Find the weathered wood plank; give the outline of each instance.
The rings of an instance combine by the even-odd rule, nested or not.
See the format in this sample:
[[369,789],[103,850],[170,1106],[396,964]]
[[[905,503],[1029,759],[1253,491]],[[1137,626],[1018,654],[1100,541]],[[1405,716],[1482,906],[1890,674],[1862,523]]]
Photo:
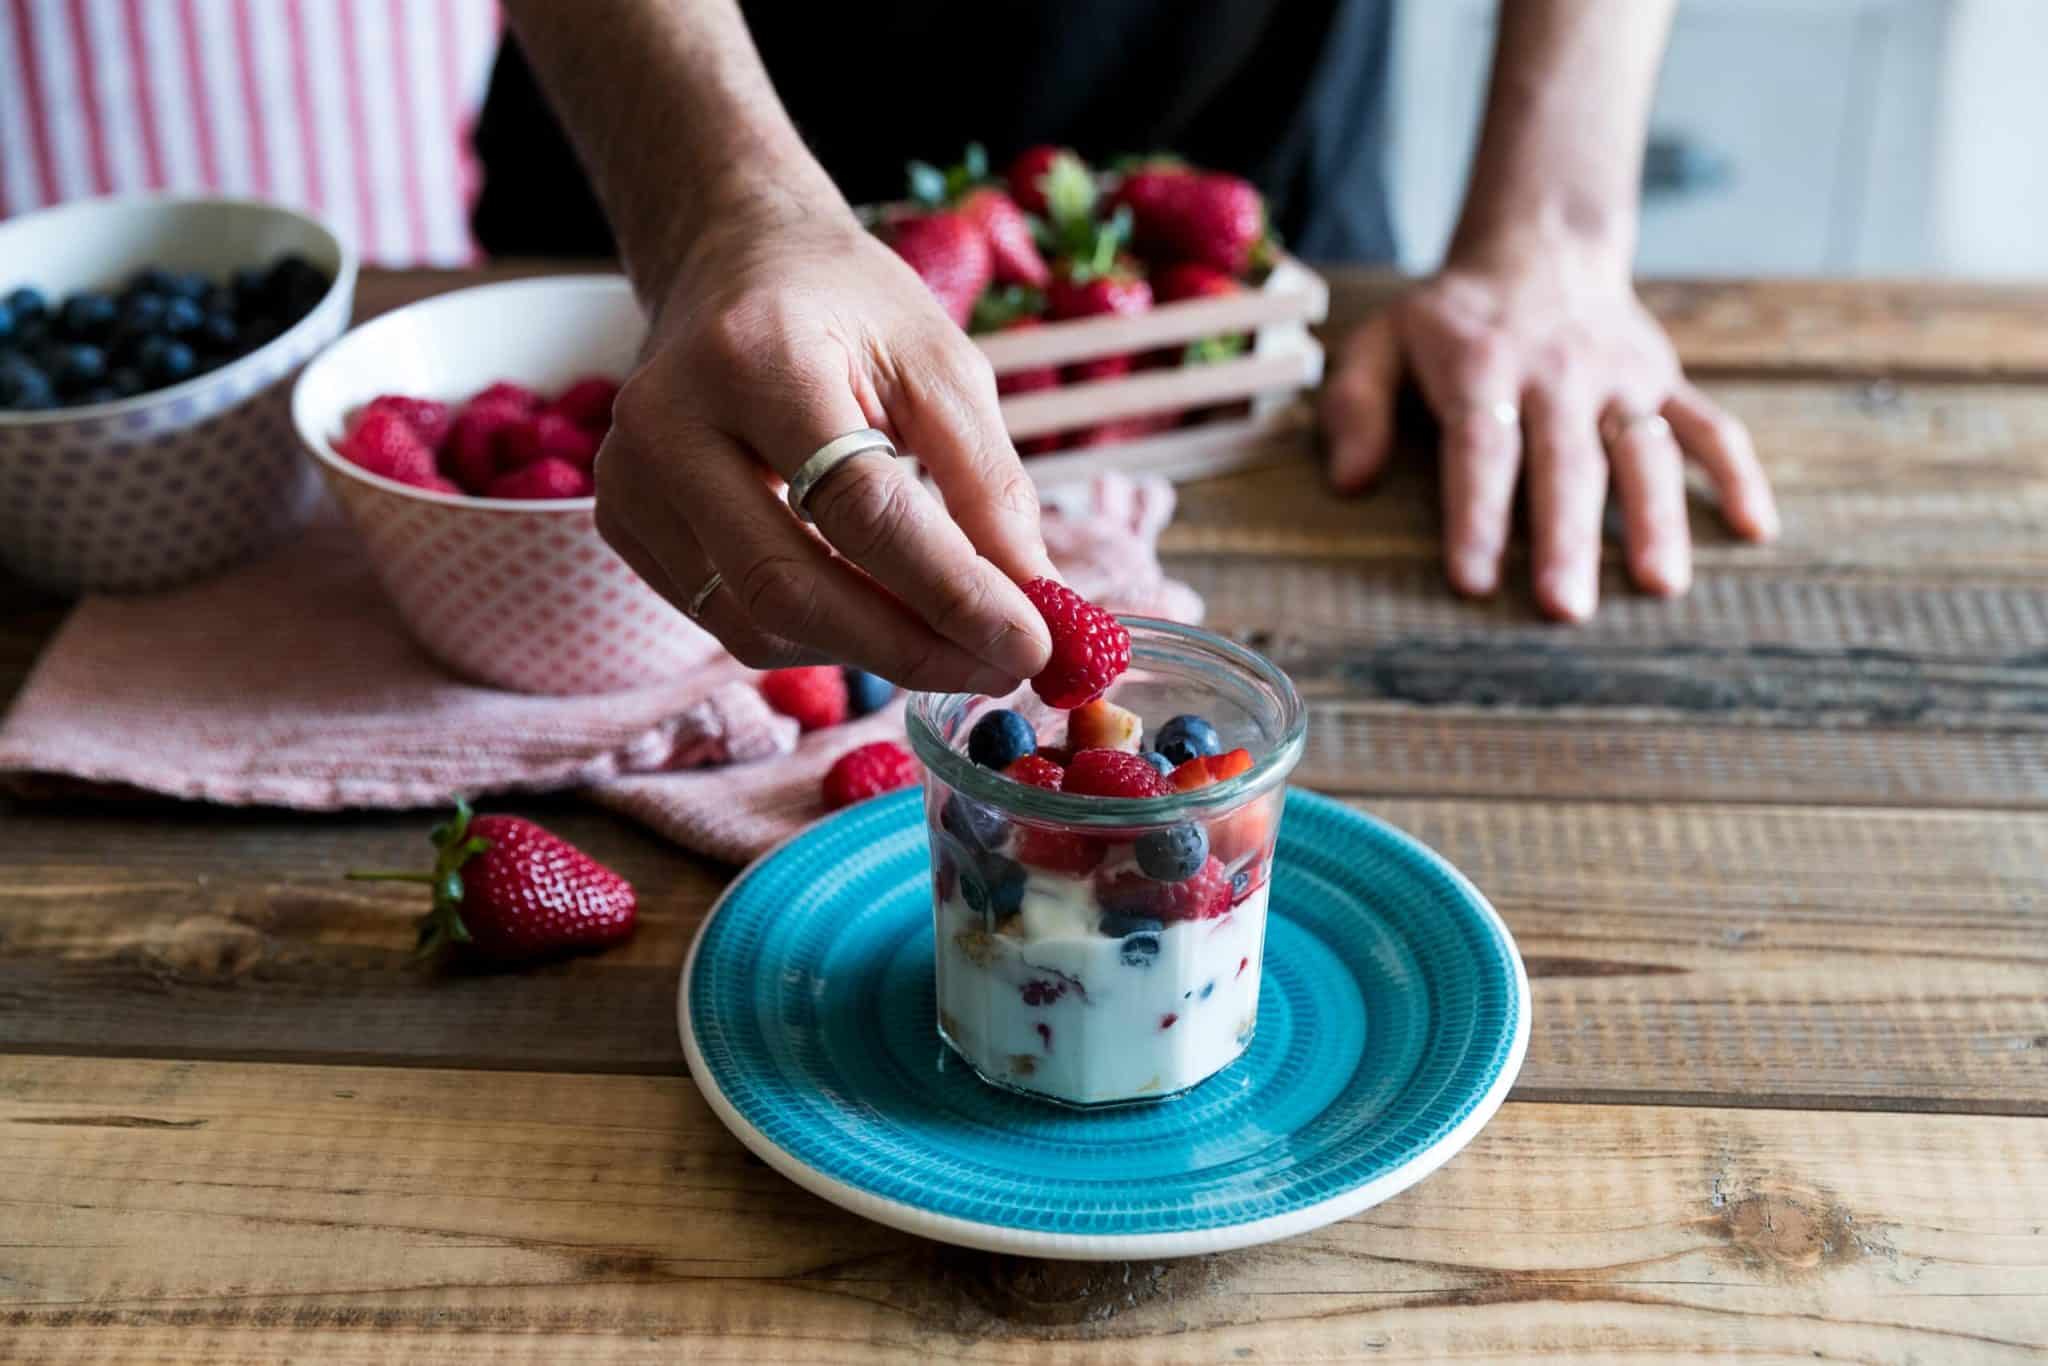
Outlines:
[[[1392,799],[1361,803],[1430,842],[1471,874],[1506,916],[1529,960],[1537,1010],[1521,1096],[1960,1109],[2048,1115],[2048,946],[2039,870],[2048,864],[2048,814]],[[159,821],[25,808],[11,826],[12,868],[0,884],[0,1050],[407,1064],[668,1074],[683,1070],[671,1016],[677,966],[723,875],[608,816],[557,803],[541,817],[625,872],[643,889],[643,928],[632,944],[606,955],[516,974],[425,975],[408,962],[410,904],[402,890],[339,882],[343,868],[402,864],[422,847],[416,817],[303,819],[220,812]]]
[[[1666,327],[1686,367],[1696,375],[1996,377],[2034,379],[2048,375],[2048,288],[2032,285],[1923,281],[1773,279],[1769,280],[1646,280],[1638,286],[1647,305]],[[1325,270],[1331,289],[1330,330],[1348,328],[1393,297],[1405,282],[1386,272],[1339,267]]]
[[1072,1266],[954,1251],[865,1223],[804,1194],[743,1153],[683,1079],[22,1058],[0,1081],[0,1336],[10,1359],[383,1361],[402,1349],[443,1360],[795,1361],[1306,1361],[1635,1359],[1713,1350],[1749,1360],[2027,1361],[2048,1341],[2048,1121],[2015,1119],[1509,1104],[1469,1150],[1425,1183],[1375,1211],[1269,1249],[1178,1262]]

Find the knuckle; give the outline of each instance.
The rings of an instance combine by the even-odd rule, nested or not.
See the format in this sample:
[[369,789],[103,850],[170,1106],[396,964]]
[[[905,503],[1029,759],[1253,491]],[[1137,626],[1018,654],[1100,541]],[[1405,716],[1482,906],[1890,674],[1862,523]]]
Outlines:
[[1467,335],[1453,347],[1450,358],[1451,377],[1454,383],[1469,391],[1476,391],[1494,384],[1510,367],[1512,360],[1512,345],[1506,336],[1494,329],[1486,328]]
[[1040,519],[1041,507],[1038,491],[1034,481],[1017,469],[1001,480],[991,492],[991,504],[1007,519],[1036,525]]
[[773,623],[779,633],[802,635],[809,625],[815,610],[815,590],[811,579],[797,559],[788,555],[768,554],[753,561],[742,573],[736,588],[736,598],[751,621]]
[[916,519],[906,485],[894,469],[864,469],[857,466],[827,482],[815,498],[812,509],[820,525],[828,528],[832,546],[857,563],[865,563],[911,531]]

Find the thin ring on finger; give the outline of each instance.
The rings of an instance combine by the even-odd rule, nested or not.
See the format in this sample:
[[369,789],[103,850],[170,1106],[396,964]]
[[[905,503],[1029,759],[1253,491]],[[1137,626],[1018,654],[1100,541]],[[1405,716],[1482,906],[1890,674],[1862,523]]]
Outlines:
[[700,620],[703,612],[712,595],[717,592],[723,583],[723,574],[715,569],[684,607],[684,613],[693,622]]
[[823,444],[800,464],[790,477],[786,497],[791,510],[806,523],[813,521],[807,505],[815,490],[845,463],[863,455],[876,454],[895,459],[899,452],[885,433],[872,426],[840,435]]
[[1611,452],[1630,439],[1645,437],[1653,440],[1672,438],[1672,430],[1666,418],[1656,409],[1643,410],[1613,405],[1600,417],[1599,430],[1603,444]]
[[1456,415],[1461,420],[1486,419],[1497,425],[1511,430],[1520,428],[1521,414],[1519,405],[1512,400],[1502,399],[1489,402],[1479,401],[1468,402],[1459,408]]

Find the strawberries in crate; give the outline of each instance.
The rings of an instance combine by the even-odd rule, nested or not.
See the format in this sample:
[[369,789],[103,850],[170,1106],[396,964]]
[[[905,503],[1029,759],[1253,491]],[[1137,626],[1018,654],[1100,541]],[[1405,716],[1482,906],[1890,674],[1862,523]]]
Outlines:
[[914,270],[957,324],[968,327],[976,301],[993,277],[993,259],[988,239],[978,224],[963,213],[946,211],[898,217],[889,227],[888,243]]
[[1233,276],[1244,274],[1267,235],[1264,199],[1249,181],[1222,173],[1198,171],[1180,164],[1143,164],[1128,171],[1106,202],[1131,211],[1134,247],[1149,260],[1193,262]]
[[1036,245],[1030,221],[1000,181],[991,179],[984,150],[977,144],[970,144],[960,162],[943,170],[923,162],[908,163],[909,199],[929,213],[955,212],[976,228],[988,246],[991,276],[995,283],[1042,288],[1048,281],[1048,269]]

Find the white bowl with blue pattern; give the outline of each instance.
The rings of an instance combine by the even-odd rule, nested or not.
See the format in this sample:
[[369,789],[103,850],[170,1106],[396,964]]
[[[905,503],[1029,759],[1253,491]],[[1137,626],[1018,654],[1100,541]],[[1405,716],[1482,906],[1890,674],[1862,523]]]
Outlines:
[[302,458],[287,410],[292,378],[312,355],[342,333],[351,313],[358,266],[354,249],[318,218],[252,199],[134,196],[79,201],[0,223],[0,290],[30,283],[54,298],[79,289],[109,288],[150,264],[224,279],[236,268],[264,265],[284,253],[300,253],[333,281],[317,306],[277,338],[226,365],[181,383],[114,402],[35,412],[0,412],[0,564],[36,584],[60,593],[153,591],[196,579],[244,560],[299,526],[320,498],[318,477]]

